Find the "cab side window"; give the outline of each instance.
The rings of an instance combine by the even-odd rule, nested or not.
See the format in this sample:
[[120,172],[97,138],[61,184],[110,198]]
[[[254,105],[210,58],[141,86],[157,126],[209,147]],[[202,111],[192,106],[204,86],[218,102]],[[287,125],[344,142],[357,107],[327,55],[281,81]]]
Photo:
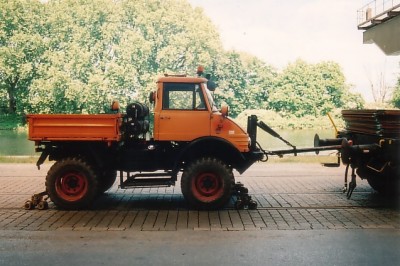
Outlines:
[[163,109],[176,110],[206,110],[206,106],[200,84],[175,83],[164,83],[163,100]]

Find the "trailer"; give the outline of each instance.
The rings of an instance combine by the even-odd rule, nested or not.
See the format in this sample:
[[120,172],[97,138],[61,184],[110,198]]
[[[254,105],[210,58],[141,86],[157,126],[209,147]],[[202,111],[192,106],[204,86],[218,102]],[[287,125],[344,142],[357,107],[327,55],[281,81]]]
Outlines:
[[346,176],[349,168],[352,168],[352,180],[349,186],[350,196],[356,185],[354,169],[360,178],[366,179],[372,188],[381,193],[391,195],[399,193],[400,189],[400,110],[342,110],[342,116],[346,123],[346,128],[341,132],[337,136],[348,141],[341,150],[342,161],[347,165]]

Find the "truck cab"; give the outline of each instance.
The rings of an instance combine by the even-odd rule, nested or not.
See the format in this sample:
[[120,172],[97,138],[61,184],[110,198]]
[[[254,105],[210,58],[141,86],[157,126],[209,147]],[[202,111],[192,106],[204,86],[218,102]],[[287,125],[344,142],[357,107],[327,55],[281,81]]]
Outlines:
[[153,96],[155,106],[154,113],[154,139],[158,141],[193,141],[197,139],[210,137],[231,143],[239,152],[249,152],[249,136],[244,130],[228,117],[228,108],[226,107],[219,111],[214,102],[211,91],[207,87],[208,80],[200,77],[172,76],[161,77],[157,82],[157,92]]

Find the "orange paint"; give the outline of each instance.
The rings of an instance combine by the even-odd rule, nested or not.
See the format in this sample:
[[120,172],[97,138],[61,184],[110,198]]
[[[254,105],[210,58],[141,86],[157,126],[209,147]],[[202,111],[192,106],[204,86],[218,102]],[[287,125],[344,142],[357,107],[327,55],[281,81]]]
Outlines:
[[32,114],[27,116],[29,124],[29,140],[40,141],[46,140],[51,141],[118,141],[121,139],[120,126],[122,119],[122,114],[100,114],[96,115],[66,114]]

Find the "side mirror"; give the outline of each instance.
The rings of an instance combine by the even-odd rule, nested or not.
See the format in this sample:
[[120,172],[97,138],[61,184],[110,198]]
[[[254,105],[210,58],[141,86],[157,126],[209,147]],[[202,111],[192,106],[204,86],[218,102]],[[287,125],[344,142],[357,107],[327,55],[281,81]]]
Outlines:
[[229,114],[229,106],[222,106],[221,109],[221,111],[220,111],[222,115],[225,119],[226,116],[227,118]]
[[149,97],[149,101],[152,105],[153,104],[155,103],[156,93],[157,92],[152,91],[153,92],[150,92]]

